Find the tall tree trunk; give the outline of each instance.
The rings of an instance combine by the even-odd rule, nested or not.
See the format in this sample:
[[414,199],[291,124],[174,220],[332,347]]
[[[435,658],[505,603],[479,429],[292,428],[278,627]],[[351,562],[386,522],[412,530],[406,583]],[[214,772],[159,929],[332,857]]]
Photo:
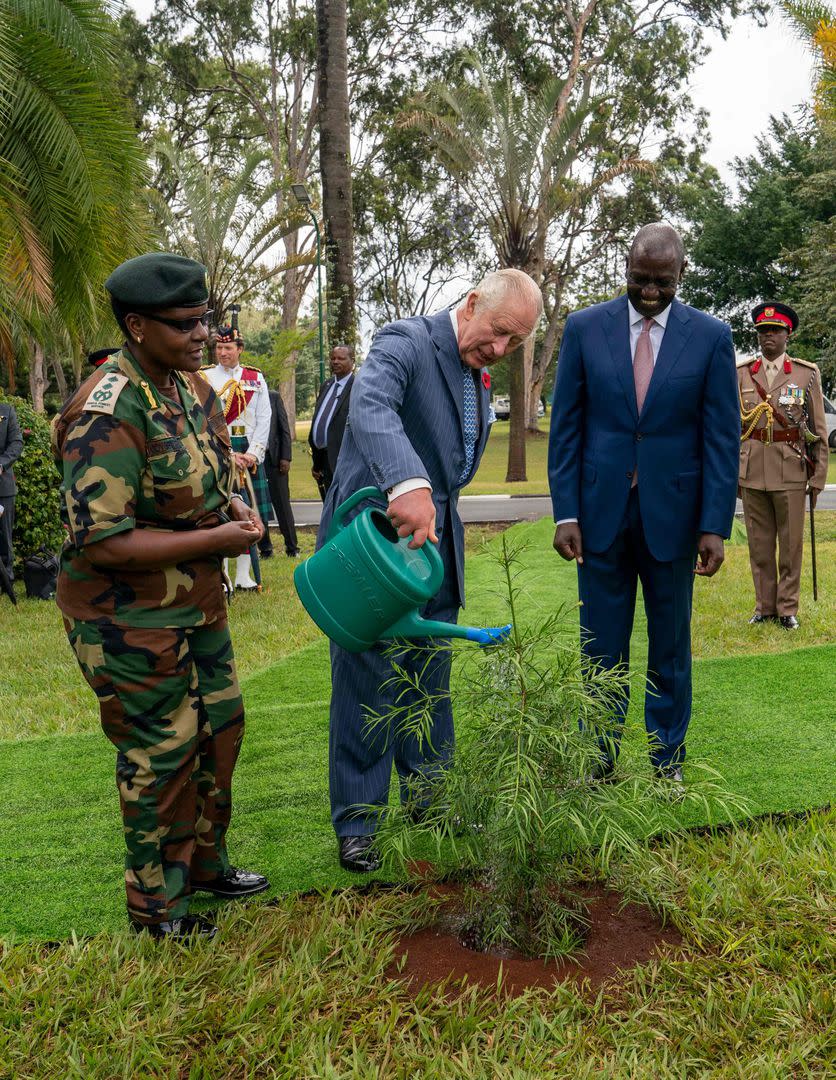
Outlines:
[[525,406],[525,425],[527,433],[538,433],[537,419],[537,396],[532,394],[532,375],[536,338],[532,336],[524,342],[524,366],[525,380],[524,384]]
[[510,422],[508,459],[506,482],[518,482],[527,480],[526,465],[525,424],[526,399],[525,388],[525,368],[524,349],[521,345],[509,358],[509,374]]
[[30,392],[33,408],[37,413],[44,413],[45,409],[44,402],[44,396],[47,382],[44,353],[41,342],[31,338],[32,352],[30,359],[30,367],[29,378]]
[[[284,273],[281,325],[282,329],[290,329],[296,326],[301,298],[297,268],[291,268]],[[288,358],[287,375],[280,383],[279,389],[287,414],[292,439],[296,439],[296,368],[298,353],[294,353]],[[295,254],[297,249],[297,233],[291,233],[284,241],[286,255]]]
[[553,306],[550,312],[546,311],[549,317],[547,329],[540,346],[533,359],[531,384],[530,383],[529,415],[535,417],[535,428],[537,402],[543,391],[546,379],[553,362],[556,358],[560,344],[564,322],[561,307],[563,286],[562,279],[558,286]]
[[350,128],[347,69],[347,0],[316,0],[318,49],[320,170],[322,183],[329,320],[333,328],[331,341],[353,344],[355,337],[355,297],[353,271],[353,231],[352,182],[350,164]]
[[59,395],[62,402],[66,401],[69,395],[68,387],[65,375],[59,358],[54,353],[50,353],[50,364],[55,380]]

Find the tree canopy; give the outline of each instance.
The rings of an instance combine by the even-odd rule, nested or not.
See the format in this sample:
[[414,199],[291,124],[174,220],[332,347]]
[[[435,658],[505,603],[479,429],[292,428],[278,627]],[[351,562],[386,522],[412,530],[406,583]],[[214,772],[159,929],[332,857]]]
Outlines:
[[102,281],[114,266],[139,250],[148,237],[147,220],[141,211],[138,197],[145,168],[144,153],[117,90],[117,51],[110,5],[94,0],[0,0],[0,350],[11,388],[14,384],[16,356],[29,351],[32,338],[41,342],[61,336],[76,353],[82,341],[95,336],[104,301]]

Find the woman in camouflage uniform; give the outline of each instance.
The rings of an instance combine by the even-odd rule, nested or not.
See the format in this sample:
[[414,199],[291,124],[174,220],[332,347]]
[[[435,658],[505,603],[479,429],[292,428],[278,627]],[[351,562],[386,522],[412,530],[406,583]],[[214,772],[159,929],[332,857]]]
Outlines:
[[54,449],[63,477],[63,517],[69,535],[63,552],[57,597],[70,641],[84,675],[99,699],[102,727],[117,750],[116,770],[127,848],[125,877],[130,925],[158,936],[215,935],[210,922],[187,914],[190,894],[195,889],[234,899],[267,889],[265,877],[230,867],[225,840],[231,809],[231,780],[243,733],[244,714],[228,627],[220,560],[247,552],[263,531],[257,516],[239,498],[230,498],[230,450],[225,419],[213,389],[199,374],[209,318],[204,266],[179,256],[161,253],[141,256],[119,266],[106,282],[117,321],[127,337],[122,351],[97,369],[63,408],[53,427]]

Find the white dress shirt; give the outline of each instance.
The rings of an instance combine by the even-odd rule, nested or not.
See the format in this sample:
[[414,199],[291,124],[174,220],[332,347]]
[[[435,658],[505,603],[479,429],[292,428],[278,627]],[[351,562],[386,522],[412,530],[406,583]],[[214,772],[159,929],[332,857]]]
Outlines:
[[[656,362],[670,312],[670,305],[657,315],[653,317],[653,324],[649,330],[654,364]],[[631,359],[635,360],[635,352],[638,340],[642,330],[644,318],[633,306],[628,299],[628,312],[630,335]]]
[[[658,356],[670,312],[670,304],[665,309],[653,318],[653,324],[649,329],[654,366]],[[631,359],[635,361],[635,353],[638,340],[643,328],[644,316],[639,313],[628,299],[628,314],[630,341]],[[573,522],[577,522],[578,518],[567,518],[556,521],[556,525]]]

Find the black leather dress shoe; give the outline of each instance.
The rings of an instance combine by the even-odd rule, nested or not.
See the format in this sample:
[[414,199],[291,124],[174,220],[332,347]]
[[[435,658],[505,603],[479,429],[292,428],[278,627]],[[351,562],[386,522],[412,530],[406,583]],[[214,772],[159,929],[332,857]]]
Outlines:
[[772,622],[776,620],[777,616],[773,615],[763,615],[757,612],[756,611],[748,621],[749,625],[755,625]]
[[370,873],[380,868],[381,862],[376,853],[371,849],[374,842],[374,835],[363,835],[359,836],[338,837],[339,855],[339,861],[341,866],[348,871],[358,873]]
[[206,941],[214,938],[219,928],[206,919],[198,916],[185,916],[174,920],[151,924],[142,923],[132,919],[130,921],[131,928],[136,934],[146,933],[157,940],[172,939],[183,941],[201,939]]
[[259,549],[259,559],[268,559],[274,556],[274,551],[272,547],[270,547],[263,550]]
[[682,798],[685,794],[685,790],[683,772],[681,765],[668,765],[660,767],[654,767],[654,773],[657,780],[664,781],[669,785],[669,795],[673,798]]
[[198,891],[207,892],[217,897],[231,899],[245,898],[262,892],[269,888],[269,882],[267,878],[257,873],[231,867],[228,872],[224,875],[208,881],[198,881],[192,883],[192,892]]
[[800,624],[796,616],[794,615],[779,616],[779,621],[782,628],[789,631],[799,629]]
[[587,776],[587,783],[593,784],[613,782],[615,767],[613,763],[609,761],[598,761],[592,768]]

